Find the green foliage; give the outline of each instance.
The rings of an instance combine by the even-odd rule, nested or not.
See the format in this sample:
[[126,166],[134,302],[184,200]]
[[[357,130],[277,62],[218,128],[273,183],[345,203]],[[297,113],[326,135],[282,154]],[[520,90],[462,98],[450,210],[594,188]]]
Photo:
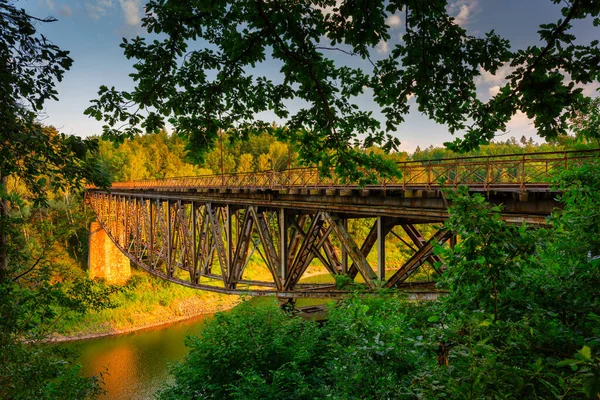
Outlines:
[[574,358],[561,361],[558,365],[561,366],[569,366],[573,371],[577,371],[576,378],[581,381],[581,385],[580,390],[590,398],[598,397],[600,394],[600,357],[592,357],[591,349],[587,346],[583,346],[574,356]]
[[10,215],[11,224],[5,230],[9,245],[5,249],[9,260],[8,279],[0,283],[0,398],[21,399],[39,398],[44,399],[62,399],[85,398],[101,392],[98,377],[84,378],[79,376],[74,354],[68,354],[58,348],[41,343],[57,330],[73,316],[83,314],[90,310],[99,310],[114,307],[110,295],[120,289],[100,284],[85,278],[80,265],[73,261],[71,255],[81,257],[81,244],[79,240],[77,226],[84,224],[88,217],[79,207],[80,203],[63,203],[60,198],[55,198],[49,202],[54,207],[42,208],[34,207],[32,202],[25,199],[19,201],[19,208]]
[[100,141],[99,160],[107,174],[112,181],[129,181],[152,178],[162,178],[211,174],[209,170],[196,167],[186,161],[183,141],[176,135],[168,135],[164,130],[157,134],[140,136],[132,140],[127,140],[120,144],[115,144],[105,140]]
[[[519,111],[533,119],[540,136],[550,140],[558,139],[569,131],[569,120],[588,110],[590,99],[583,94],[580,85],[597,81],[598,40],[581,45],[570,31],[576,22],[600,16],[600,5],[592,1],[573,1],[561,6],[562,19],[539,26],[539,39],[521,49],[513,49],[508,41],[493,31],[476,35],[470,34],[451,17],[445,0],[423,2],[401,1],[302,1],[290,2],[243,1],[181,5],[160,0],[150,0],[147,5],[143,25],[154,40],[138,37],[120,44],[126,57],[134,62],[134,90],[123,92],[103,85],[86,114],[106,122],[105,136],[119,139],[134,136],[142,131],[156,132],[164,128],[167,117],[186,141],[187,150],[200,159],[215,143],[221,132],[226,131],[238,138],[246,138],[249,132],[267,130],[296,147],[301,163],[318,165],[324,175],[333,167],[337,174],[352,181],[368,182],[378,176],[398,175],[397,167],[381,156],[361,150],[378,144],[387,154],[397,148],[399,141],[393,135],[410,111],[409,99],[414,98],[420,111],[436,122],[447,125],[450,132],[466,132],[464,137],[446,145],[453,150],[465,151],[490,142],[498,132],[505,131],[510,118]],[[486,102],[478,99],[476,81],[482,73],[496,74],[504,64],[513,68],[500,92]],[[374,49],[381,42],[390,40],[393,33],[385,18],[402,13],[406,31],[387,57],[375,56]],[[256,113],[270,111],[286,121],[287,127],[277,128],[255,119]],[[358,100],[365,97],[373,99],[374,106],[384,117],[384,127],[373,113],[362,109]],[[292,112],[291,100],[299,101],[305,106]],[[267,63],[280,65],[278,74]],[[356,58],[354,63],[345,62],[350,57]]]
[[596,145],[600,144],[600,98],[594,98],[590,103],[588,108],[578,112],[572,120],[572,128],[576,135],[576,139],[580,142],[596,141]]
[[[107,296],[114,289],[96,285],[80,276],[64,254],[67,247],[75,255],[81,256],[81,243],[73,226],[75,212],[67,202],[72,190],[80,191],[86,182],[92,182],[99,186],[106,186],[109,182],[96,160],[98,141],[63,134],[51,127],[44,127],[37,120],[37,112],[42,110],[46,100],[57,100],[56,84],[73,64],[69,54],[36,32],[35,24],[53,22],[53,18],[39,19],[16,7],[13,0],[0,0],[0,399],[65,399],[84,398],[100,393],[98,380],[79,377],[73,356],[39,343],[70,313],[80,313],[90,308],[103,308],[112,306]],[[62,195],[66,201],[60,209]]]
[[438,251],[448,265],[443,278],[443,284],[450,289],[452,301],[456,310],[466,309],[471,311],[476,310],[493,315],[493,320],[498,321],[504,308],[509,308],[511,302],[515,301],[515,292],[520,289],[514,286],[523,270],[529,267],[531,263],[538,265],[532,258],[535,253],[535,236],[525,225],[519,226],[509,225],[500,218],[500,207],[488,204],[480,193],[469,196],[468,187],[460,187],[457,193],[448,192],[447,197],[452,203],[449,220],[445,224],[447,228],[456,233],[461,239],[454,249],[442,248]]
[[[68,52],[51,43],[45,36],[37,34],[34,24],[38,22],[50,23],[57,20],[51,18],[41,19],[30,16],[22,9],[17,8],[12,0],[0,0],[0,60],[2,60],[0,79],[0,90],[2,101],[0,101],[0,187],[5,186],[5,178],[11,175],[16,175],[22,178],[36,200],[40,202],[44,201],[48,181],[53,189],[63,189],[74,186],[81,187],[82,180],[89,179],[101,185],[108,183],[92,158],[88,157],[90,152],[97,152],[98,142],[93,139],[83,139],[58,133],[54,128],[45,128],[36,122],[36,112],[42,109],[45,101],[49,99],[57,100],[56,81],[60,82],[72,63]],[[0,191],[1,201],[6,199],[4,189]]]
[[19,342],[1,342],[0,347],[0,397],[4,399],[26,400],[33,399],[61,399],[66,400],[87,398],[102,393],[96,379],[83,378],[78,374],[79,369],[74,362],[75,356],[54,346],[34,344]]
[[110,302],[118,307],[98,309],[92,307],[84,314],[77,313],[66,315],[61,323],[56,325],[56,333],[61,336],[72,337],[85,337],[89,335],[106,334],[111,332],[128,331],[136,328],[157,325],[176,318],[182,318],[194,316],[201,312],[209,314],[220,310],[230,308],[238,302],[237,296],[227,296],[209,292],[195,290],[168,282],[142,271],[133,270],[131,277],[125,286],[110,296]]
[[162,397],[170,399],[211,398],[219,399],[232,398],[296,399],[301,398],[312,398],[318,395],[316,382],[312,382],[310,372],[318,363],[319,353],[318,349],[322,347],[321,333],[315,323],[308,323],[298,318],[290,318],[273,303],[255,304],[243,303],[229,313],[218,314],[204,329],[200,338],[188,338],[187,344],[191,349],[184,363],[175,366],[173,370],[177,378],[174,386],[162,392]]
[[357,297],[342,301],[329,310],[329,317],[322,329],[325,333],[328,353],[324,357],[325,368],[323,373],[326,384],[321,398],[334,398],[338,399],[357,398],[389,399],[405,397],[412,378],[412,374],[421,363],[427,363],[435,360],[430,348],[423,342],[422,329],[425,323],[422,306],[411,304],[401,298],[385,294],[366,298]]

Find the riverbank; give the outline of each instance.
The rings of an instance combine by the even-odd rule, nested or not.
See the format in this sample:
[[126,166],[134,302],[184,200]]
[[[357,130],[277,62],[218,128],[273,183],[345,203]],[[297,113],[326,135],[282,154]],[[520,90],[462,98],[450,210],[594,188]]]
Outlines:
[[181,311],[182,315],[173,314],[167,310],[153,314],[151,319],[148,315],[141,315],[139,322],[127,327],[119,327],[111,326],[109,322],[104,323],[106,330],[90,332],[77,332],[70,335],[54,334],[47,342],[54,343],[59,343],[121,335],[160,327],[183,321],[192,320],[207,315],[211,315],[217,312],[229,310],[239,304],[241,300],[239,296],[227,296],[230,300],[225,300],[217,306],[210,307],[206,307],[202,304],[197,304],[201,299],[191,299],[184,304],[179,304],[177,308]]
[[136,272],[122,292],[113,295],[113,301],[118,307],[97,312],[91,311],[83,315],[74,315],[64,321],[55,334],[51,337],[50,342],[63,342],[96,338],[124,334],[170,324],[230,309],[237,305],[241,300],[241,296],[234,296],[196,290],[170,283],[141,272]]
[[[113,300],[118,307],[97,312],[92,311],[82,316],[76,315],[65,321],[48,341],[55,343],[75,341],[120,335],[143,330],[155,328],[231,309],[242,301],[242,296],[227,295],[193,289],[174,284],[148,274],[143,271],[134,270],[133,275],[129,282],[124,288],[123,292],[115,294]],[[304,282],[334,283],[333,279],[322,267],[311,265],[302,277]],[[270,278],[259,268],[253,265],[249,270],[249,279],[265,280]],[[306,299],[301,302],[303,306],[308,306],[322,303],[322,300],[314,300]]]

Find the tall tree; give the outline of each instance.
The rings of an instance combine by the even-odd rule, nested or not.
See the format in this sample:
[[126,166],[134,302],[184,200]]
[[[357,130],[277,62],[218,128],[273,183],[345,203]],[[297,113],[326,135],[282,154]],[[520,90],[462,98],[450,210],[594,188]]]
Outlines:
[[[364,178],[364,170],[358,171],[357,164],[385,175],[397,173],[394,164],[372,154],[358,151],[356,143],[365,148],[377,143],[387,150],[395,149],[399,140],[392,135],[409,112],[408,98],[414,97],[420,111],[436,122],[446,124],[451,133],[465,132],[465,137],[447,144],[453,149],[466,150],[488,142],[520,111],[533,119],[541,137],[554,138],[568,129],[568,119],[590,102],[578,85],[599,81],[600,48],[596,40],[581,46],[571,32],[573,22],[591,18],[599,24],[600,3],[593,0],[548,1],[562,7],[562,18],[539,26],[540,39],[522,49],[512,50],[508,41],[492,31],[480,36],[471,35],[448,13],[448,0],[333,0],[267,1],[263,0],[178,2],[166,0],[150,0],[142,24],[157,40],[148,41],[143,37],[122,41],[125,57],[135,60],[133,76],[135,88],[130,92],[102,86],[97,99],[85,113],[107,122],[105,134],[112,137],[132,136],[141,129],[156,131],[163,127],[167,118],[188,141],[188,149],[194,154],[202,154],[216,139],[220,130],[234,131],[242,137],[251,129],[273,129],[267,123],[255,120],[255,113],[268,110],[287,121],[287,127],[275,129],[279,136],[296,144],[302,161],[319,165],[324,173],[334,166],[337,173],[352,179]],[[476,96],[476,79],[482,72],[495,74],[506,63],[513,68],[506,84],[487,103]],[[402,13],[406,32],[388,57],[374,62],[370,55],[379,43],[390,39],[392,33],[385,19]],[[372,113],[357,106],[357,99],[369,93],[385,120],[384,127]],[[339,55],[360,59],[366,68],[354,67]],[[300,100],[305,106],[293,113],[288,104],[291,99]],[[279,74],[273,74],[273,68],[261,68],[267,61],[280,64]]]
[[97,141],[62,134],[53,129],[43,127],[36,119],[46,100],[57,99],[55,86],[72,64],[72,60],[66,51],[53,44],[45,37],[36,33],[34,22],[53,23],[53,18],[39,19],[16,7],[13,0],[0,0],[0,281],[7,279],[9,272],[9,262],[6,252],[10,205],[10,200],[16,200],[6,189],[7,176],[14,175],[20,177],[27,185],[37,203],[45,203],[48,182],[55,189],[70,187],[80,187],[87,178],[101,184],[107,184],[96,164],[87,155],[97,150]]
[[[85,279],[60,282],[52,279],[51,270],[48,266],[52,258],[45,259],[44,251],[35,260],[27,251],[35,245],[34,240],[24,240],[22,225],[25,219],[14,215],[13,208],[23,202],[18,193],[10,191],[7,186],[8,178],[13,177],[26,185],[28,195],[36,206],[45,205],[48,201],[47,190],[81,188],[87,179],[101,186],[109,184],[91,155],[98,147],[98,141],[60,134],[56,129],[42,126],[36,119],[46,100],[57,98],[55,86],[72,64],[67,51],[62,50],[37,33],[34,24],[54,22],[53,18],[39,19],[16,7],[13,0],[0,0],[0,398],[23,399],[62,399],[85,398],[101,391],[96,380],[78,376],[77,369],[60,349],[40,345],[36,343],[60,317],[61,312],[83,312],[90,308],[104,308],[111,305],[106,296],[112,289],[104,290]],[[48,240],[57,236],[49,235],[42,240],[44,249],[52,247]]]

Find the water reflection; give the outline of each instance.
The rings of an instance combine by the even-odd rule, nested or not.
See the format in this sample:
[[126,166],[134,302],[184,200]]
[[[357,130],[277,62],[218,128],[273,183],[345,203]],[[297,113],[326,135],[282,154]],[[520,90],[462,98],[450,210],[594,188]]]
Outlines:
[[[188,351],[183,342],[187,335],[198,335],[201,331],[205,322],[213,316],[209,315],[170,325],[123,335],[89,340],[65,344],[65,346],[75,347],[80,355],[79,362],[82,366],[82,372],[86,377],[103,373],[104,389],[108,392],[102,399],[124,399],[131,400],[152,399],[156,391],[162,386],[173,379],[168,372],[168,364],[182,359]],[[300,307],[325,303],[325,299],[299,299],[295,306]],[[271,298],[264,298],[258,297],[248,300],[255,303],[275,301]]]
[[104,378],[104,388],[107,392],[105,399],[126,399],[130,400],[151,398],[158,388],[171,379],[168,373],[167,365],[171,362],[181,360],[187,352],[184,342],[185,336],[199,333],[207,317],[202,317],[160,328],[152,329],[119,336],[95,339],[67,344],[76,348],[81,356],[79,360],[83,367],[81,372],[86,376],[96,375],[102,373]]

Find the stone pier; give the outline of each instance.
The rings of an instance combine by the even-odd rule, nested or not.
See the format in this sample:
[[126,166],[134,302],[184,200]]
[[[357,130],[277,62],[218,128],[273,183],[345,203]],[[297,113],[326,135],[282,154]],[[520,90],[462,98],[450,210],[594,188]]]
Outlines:
[[113,284],[125,284],[131,275],[130,261],[115,245],[99,223],[93,221],[90,227],[88,268],[88,274],[91,279],[103,279],[106,283]]

